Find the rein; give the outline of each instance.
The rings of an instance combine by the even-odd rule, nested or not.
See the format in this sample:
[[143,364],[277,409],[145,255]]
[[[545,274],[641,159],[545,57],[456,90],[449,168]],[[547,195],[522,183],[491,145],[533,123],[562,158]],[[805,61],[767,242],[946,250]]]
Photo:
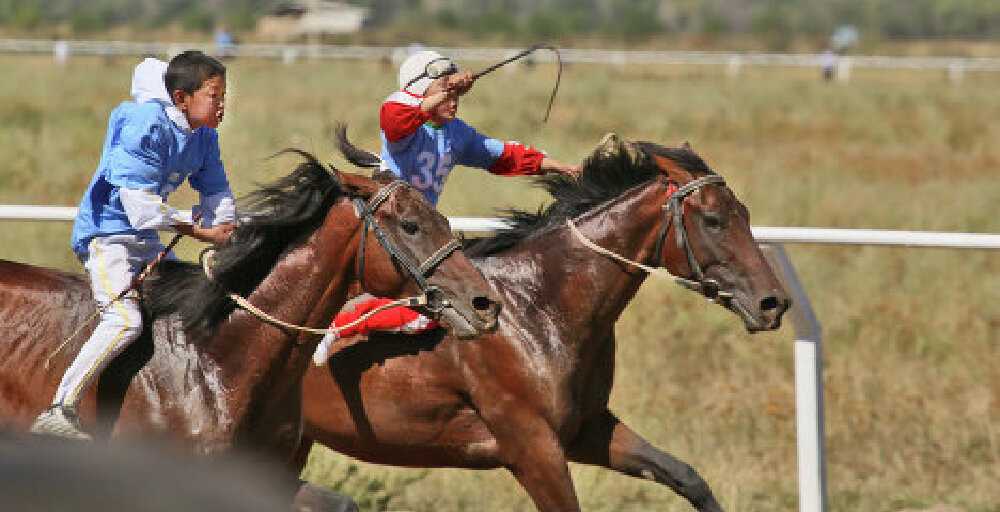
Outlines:
[[[566,219],[566,224],[577,239],[585,246],[598,253],[638,268],[652,275],[670,280],[689,290],[695,291],[704,295],[711,301],[720,298],[728,300],[733,298],[733,293],[720,290],[716,280],[706,278],[700,265],[694,257],[683,222],[683,214],[682,201],[689,195],[706,185],[715,183],[725,185],[724,177],[717,175],[709,175],[689,182],[676,190],[662,207],[664,216],[655,248],[656,258],[655,266],[650,266],[631,260],[600,246],[581,233],[571,219]],[[694,280],[674,275],[664,268],[659,268],[662,261],[662,247],[669,232],[669,227],[672,222],[675,226],[676,240],[679,247],[684,249]]]
[[472,75],[474,81],[508,64],[525,57],[538,50],[543,49],[551,50],[555,53],[558,65],[557,77],[548,102],[543,122],[547,122],[555,98],[560,84],[562,71],[563,66],[560,53],[557,47],[543,43],[539,43],[533,45],[511,57],[490,66]]
[[[427,305],[429,295],[425,294],[396,300],[378,307],[362,315],[351,322],[340,327],[333,327],[326,329],[312,328],[289,323],[279,319],[256,307],[245,298],[235,293],[230,292],[227,296],[239,306],[261,320],[276,326],[308,333],[328,335],[330,334],[337,335],[343,330],[348,329],[366,320],[370,317],[380,312],[393,307],[402,306],[413,307]],[[199,258],[206,276],[212,280],[211,267],[214,250],[210,248],[203,251]]]

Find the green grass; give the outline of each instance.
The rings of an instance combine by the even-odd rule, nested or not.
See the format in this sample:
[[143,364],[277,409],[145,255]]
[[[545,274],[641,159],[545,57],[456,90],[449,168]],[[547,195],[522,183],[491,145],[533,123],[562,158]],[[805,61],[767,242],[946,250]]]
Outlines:
[[[714,67],[616,67],[568,66],[549,124],[539,123],[555,70],[549,67],[498,73],[478,84],[462,106],[462,117],[487,134],[533,143],[565,162],[583,158],[606,131],[674,146],[688,139],[752,210],[754,225],[1000,232],[1000,94],[1000,75],[970,74],[961,85],[950,84],[942,73],[856,71],[850,84],[824,84],[813,70],[748,69],[736,80]],[[877,511],[951,504],[969,511],[1000,511],[1000,307],[1000,256],[994,252],[791,245],[789,250],[824,328],[826,410],[830,511]],[[664,284],[648,282],[621,321],[613,409],[648,439],[698,468],[730,511],[796,510],[797,495],[791,329],[749,337],[734,316]],[[75,205],[97,163],[108,112],[127,95],[131,60],[76,59],[59,69],[46,57],[0,57],[0,65],[13,80],[0,80],[0,203]],[[377,106],[394,85],[395,71],[378,63],[302,61],[292,65],[247,60],[230,62],[230,102],[222,133],[223,156],[238,194],[291,168],[293,159],[265,160],[270,153],[294,145],[335,161],[329,133],[336,119],[350,122],[352,137],[364,147],[377,148]],[[532,510],[530,501],[507,473],[448,470],[406,470],[362,464],[317,448],[305,476],[356,495],[366,510]],[[490,215],[508,205],[535,209],[546,197],[521,179],[503,179],[460,168],[452,175],[440,206],[448,215]],[[592,468],[573,467],[577,490],[585,510],[690,510],[666,488]],[[78,270],[67,246],[67,224],[5,223],[0,230],[0,257]],[[190,205],[193,194],[177,195],[177,206]],[[197,247],[187,242],[182,253],[191,256]]]

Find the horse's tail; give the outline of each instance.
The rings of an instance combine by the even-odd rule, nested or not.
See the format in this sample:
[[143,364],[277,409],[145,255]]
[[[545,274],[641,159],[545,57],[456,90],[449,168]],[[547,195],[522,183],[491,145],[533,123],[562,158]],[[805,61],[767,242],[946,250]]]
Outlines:
[[355,146],[348,140],[347,133],[347,125],[339,122],[335,128],[335,135],[337,146],[343,157],[356,166],[367,168],[379,168],[383,162],[379,156]]

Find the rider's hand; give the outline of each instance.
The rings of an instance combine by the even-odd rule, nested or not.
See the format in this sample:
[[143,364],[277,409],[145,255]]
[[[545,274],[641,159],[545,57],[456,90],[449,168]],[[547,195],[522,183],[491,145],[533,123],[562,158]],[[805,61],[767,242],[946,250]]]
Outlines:
[[453,91],[459,95],[463,95],[470,90],[474,82],[471,72],[466,71],[448,75],[447,89]]
[[544,157],[541,166],[541,170],[545,173],[558,173],[573,179],[578,178],[583,168],[579,165],[568,165],[548,157]]
[[564,175],[574,179],[577,179],[580,175],[582,171],[582,167],[579,165],[565,165],[555,171]]
[[215,245],[223,245],[228,241],[235,227],[233,223],[227,223],[205,228],[197,224],[191,225],[176,225],[175,229],[179,232],[197,239],[201,241]]
[[214,226],[210,228],[206,228],[206,233],[207,237],[204,241],[209,242],[215,245],[220,246],[228,242],[235,228],[235,224],[229,223],[225,223]]

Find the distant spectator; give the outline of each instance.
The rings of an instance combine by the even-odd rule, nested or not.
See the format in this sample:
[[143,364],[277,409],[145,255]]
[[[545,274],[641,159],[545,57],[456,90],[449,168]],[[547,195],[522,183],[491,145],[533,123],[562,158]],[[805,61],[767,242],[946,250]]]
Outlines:
[[830,49],[826,49],[820,56],[820,63],[824,80],[831,81],[835,76],[837,66],[839,57],[835,52]]
[[232,35],[228,32],[224,26],[220,26],[215,32],[214,36],[214,40],[216,48],[216,55],[221,59],[225,59],[232,58],[235,54],[236,43]]

